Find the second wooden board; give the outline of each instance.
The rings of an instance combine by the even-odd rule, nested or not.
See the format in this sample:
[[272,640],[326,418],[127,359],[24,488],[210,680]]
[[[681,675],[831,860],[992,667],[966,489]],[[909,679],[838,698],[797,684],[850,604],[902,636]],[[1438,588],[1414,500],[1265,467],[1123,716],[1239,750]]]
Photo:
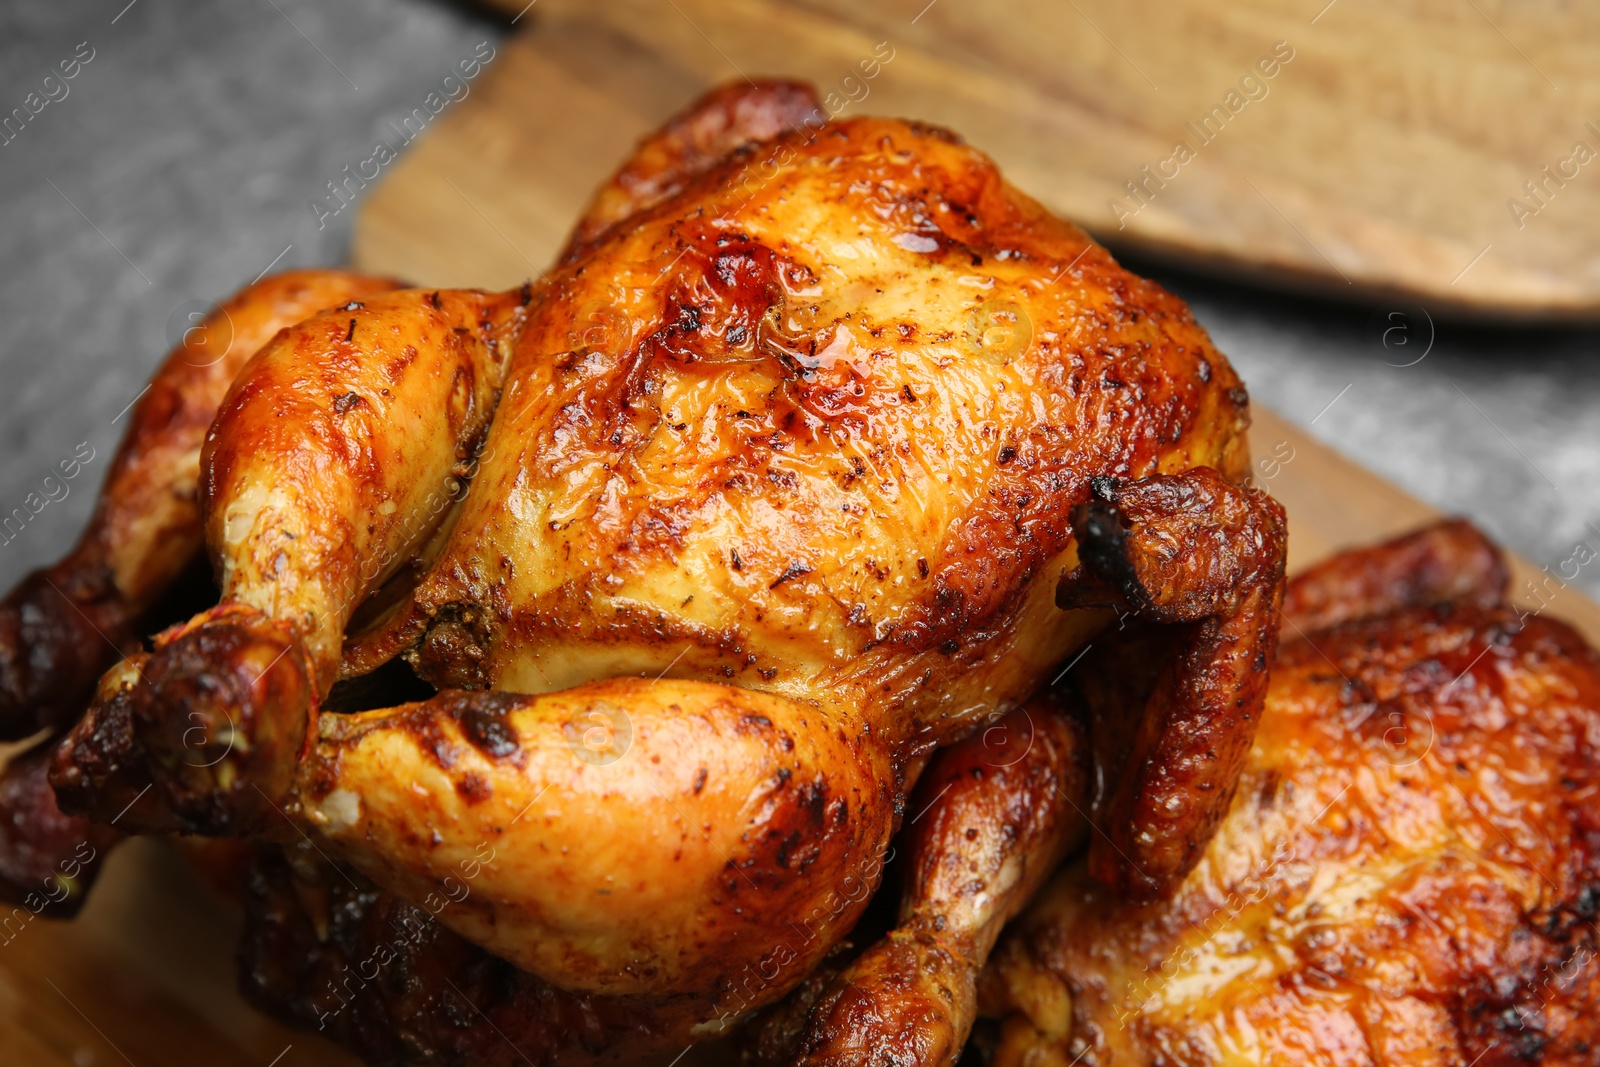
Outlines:
[[[642,130],[711,82],[766,74],[807,77],[826,93],[830,113],[894,113],[949,125],[997,158],[1013,180],[1114,247],[1345,298],[1421,301],[1434,311],[1514,319],[1600,320],[1600,9],[1592,4],[1436,0],[896,0],[867,4],[837,0],[539,0],[494,0],[530,28],[507,47],[544,56],[554,66],[547,77],[507,76],[499,108],[476,107],[478,124],[507,131],[554,125],[573,131],[604,112],[611,125]],[[420,147],[418,160],[460,159],[438,143]]]

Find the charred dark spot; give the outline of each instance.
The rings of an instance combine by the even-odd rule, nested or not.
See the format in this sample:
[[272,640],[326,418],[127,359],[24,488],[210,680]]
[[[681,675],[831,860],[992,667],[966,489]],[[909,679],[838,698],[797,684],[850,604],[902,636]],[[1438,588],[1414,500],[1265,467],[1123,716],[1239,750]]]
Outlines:
[[1275,770],[1267,773],[1261,784],[1258,794],[1258,804],[1264,808],[1270,808],[1274,806],[1281,779],[1279,774]]
[[468,772],[454,783],[455,791],[470,805],[475,805],[491,797],[493,793],[490,783],[481,775],[475,772]]
[[769,585],[769,589],[775,589],[786,582],[809,573],[813,569],[810,565],[798,560],[794,560],[789,563],[782,574]]
[[730,549],[730,559],[732,569],[736,571],[742,571],[742,560],[737,549]]
[[1091,491],[1096,499],[1114,503],[1116,500],[1120,484],[1118,479],[1108,476],[1096,476],[1090,479]]
[[1582,888],[1573,902],[1572,907],[1575,915],[1580,919],[1586,921],[1592,920],[1600,911],[1600,893],[1594,885],[1587,885]]
[[434,309],[438,310],[442,309],[442,304],[440,299],[440,295],[438,291],[435,291],[430,294],[429,300]]
[[1242,385],[1238,385],[1230,388],[1227,394],[1230,401],[1238,408],[1242,409],[1247,407],[1249,403],[1249,395],[1247,389]]
[[420,749],[430,755],[441,769],[449,771],[454,768],[461,750],[449,741],[441,729],[436,710],[431,702],[418,708],[416,713],[408,717],[404,722],[405,728],[417,742]]
[[345,414],[355,407],[361,405],[364,401],[356,392],[347,392],[334,399],[333,404],[334,411],[341,415]]
[[1549,1038],[1544,1032],[1545,1023],[1542,1012],[1535,1008],[1514,1006],[1507,1007],[1490,1020],[1491,1026],[1501,1035],[1495,1043],[1507,1045],[1507,1054],[1513,1061],[1539,1062]]
[[526,307],[531,303],[532,291],[531,281],[525,281],[520,288],[519,293],[519,298],[521,306]]
[[499,707],[485,707],[475,702],[461,717],[461,730],[478,750],[498,760],[511,757],[518,751],[517,731],[506,717],[506,710]]
[[346,343],[352,342],[356,328],[357,320],[353,318],[349,320],[349,325],[347,335],[345,339]]
[[703,790],[707,781],[708,775],[708,769],[703,766],[698,769],[693,786],[693,793],[698,796]]
[[808,817],[811,823],[818,826],[823,824],[827,807],[827,787],[823,778],[819,776],[800,787],[794,800],[799,810]]
[[776,850],[775,861],[778,867],[788,869],[791,855],[803,840],[802,835],[797,831],[790,831],[783,839]]
[[1003,465],[1010,463],[1015,458],[1017,451],[1014,447],[1006,446],[1000,450],[998,457],[998,464]]

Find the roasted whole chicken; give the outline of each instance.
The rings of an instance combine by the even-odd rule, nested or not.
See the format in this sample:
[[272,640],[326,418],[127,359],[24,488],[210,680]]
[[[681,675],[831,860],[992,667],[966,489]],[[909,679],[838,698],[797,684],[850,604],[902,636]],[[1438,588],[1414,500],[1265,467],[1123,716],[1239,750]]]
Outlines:
[[[1565,624],[1505,605],[1506,572],[1497,552],[1465,524],[1449,523],[1374,549],[1346,553],[1290,581],[1283,608],[1289,621],[1237,799],[1196,867],[1168,901],[1133,902],[1096,884],[1083,862],[1067,865],[1005,936],[982,982],[984,1008],[1002,1019],[993,1066],[1297,1064],[1430,1065],[1593,1064],[1600,1053],[1600,977],[1595,920],[1600,868],[1600,656]],[[1100,666],[1076,672],[1086,704],[1123,699]]]
[[[281,1013],[333,1031],[375,1062],[575,1062],[676,1050],[716,1036],[808,983],[769,1018],[762,1040],[814,1062],[868,1062],[832,1040],[865,996],[895,988],[922,1063],[953,1063],[973,1022],[977,975],[1002,926],[1094,821],[1088,867],[1120,896],[1152,899],[1182,883],[1228,809],[1258,718],[1277,635],[1286,539],[1281,508],[1248,485],[1247,392],[1184,306],[1003,181],[992,162],[942,129],[878,118],[826,123],[808,87],[764,82],[716,91],[654,133],[603,189],[552,271],[510,293],[415,289],[328,272],[261,281],[226,306],[252,324],[213,365],[176,351],[143,401],[85,545],[0,607],[0,717],[11,735],[71,727],[48,767],[60,815],[128,832],[201,834],[266,842],[255,879],[246,986]],[[1163,639],[1138,698],[1082,725],[1045,690],[1079,655],[1135,632]],[[136,649],[140,617],[202,543],[220,599]],[[897,831],[908,868],[893,929],[844,967],[828,961],[876,890]],[[422,691],[391,705],[367,700],[401,674]],[[116,655],[81,718],[84,675]]]

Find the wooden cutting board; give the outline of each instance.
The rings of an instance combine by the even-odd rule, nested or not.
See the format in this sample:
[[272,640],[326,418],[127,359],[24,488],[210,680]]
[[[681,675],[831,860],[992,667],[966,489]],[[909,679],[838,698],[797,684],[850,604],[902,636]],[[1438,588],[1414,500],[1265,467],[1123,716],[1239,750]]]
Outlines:
[[[595,183],[614,168],[639,134],[724,73],[714,62],[690,54],[707,43],[688,24],[653,41],[646,23],[632,28],[621,14],[605,25],[552,18],[521,39],[505,44],[465,100],[441,116],[367,201],[357,227],[356,258],[362,268],[401,274],[424,284],[509,286],[545,267]],[[115,854],[82,917],[70,924],[35,922],[0,940],[0,1064],[34,1067],[145,1067],[194,1063],[281,1067],[352,1067],[354,1060],[314,1035],[286,1030],[250,1010],[233,991],[237,916],[209,897],[164,844],[137,840]],[[1259,480],[1287,505],[1291,524],[1291,565],[1300,566],[1345,545],[1378,539],[1427,522],[1434,510],[1332,452],[1271,413],[1258,408],[1253,433]],[[888,90],[896,76],[934,86],[960,69],[907,48],[877,78],[862,109],[918,114],[911,98]],[[770,47],[820,64],[821,15],[791,10]],[[997,93],[984,112],[939,115],[983,144],[1014,98]],[[1564,590],[1550,607],[1600,643],[1600,606]],[[1010,171],[1029,192],[1048,196],[1049,174],[1040,160]],[[884,37],[833,28],[843,42],[826,55],[845,56]],[[703,27],[714,22],[708,4],[674,0]],[[807,68],[822,84],[834,84],[849,66]],[[716,1052],[695,1050],[676,1065],[720,1062]],[[1516,588],[1538,576],[1535,568],[1518,561]],[[748,12],[754,5],[738,0],[726,10]],[[751,70],[795,69],[753,63]],[[954,9],[969,0],[939,0]]]
[[[360,261],[415,266],[441,227],[470,226],[490,238],[470,268],[455,261],[437,264],[444,278],[481,277],[499,284],[526,272],[572,217],[542,197],[503,196],[507,179],[532,179],[578,199],[633,138],[710,84],[765,73],[807,77],[829,95],[829,111],[907,115],[948,125],[997,158],[1012,180],[1113,247],[1265,282],[1370,302],[1419,301],[1433,312],[1506,319],[1600,321],[1600,5],[1540,0],[881,0],[491,0],[519,19],[519,31],[458,112],[449,114],[373,198],[355,244]],[[445,177],[471,199],[490,202],[497,237]],[[542,153],[551,138],[574,151],[556,158]]]

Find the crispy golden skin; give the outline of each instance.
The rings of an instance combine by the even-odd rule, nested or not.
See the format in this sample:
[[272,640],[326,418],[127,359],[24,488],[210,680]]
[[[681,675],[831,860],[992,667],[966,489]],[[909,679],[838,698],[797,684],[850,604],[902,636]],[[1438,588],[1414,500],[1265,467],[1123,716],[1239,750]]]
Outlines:
[[1283,644],[1237,801],[1197,866],[1170,901],[1140,907],[1093,884],[1081,863],[1063,870],[1002,942],[984,982],[988,1009],[1008,1013],[996,1065],[1301,1063],[1432,1064],[1592,1063],[1600,1033],[1594,897],[1600,866],[1594,846],[1600,818],[1600,657],[1564,624],[1496,605],[1506,578],[1499,555],[1465,524],[1448,524],[1387,545],[1337,557],[1292,583],[1286,600],[1309,635]]
[[937,130],[865,118],[779,139],[702,176],[680,194],[632,218],[536,289],[483,460],[451,540],[416,596],[425,627],[414,661],[436,685],[541,692],[621,674],[664,670],[858,708],[925,745],[1024,700],[1105,616],[1060,616],[1048,581],[1076,562],[1070,508],[1088,499],[1092,477],[1133,479],[1209,466],[1236,480],[1245,472],[1247,407],[1236,377],[1177,299],[1125,272],[1080,233],[1003,183],[990,160]]
[[492,295],[469,291],[404,290],[373,298],[359,307],[326,312],[289,328],[254,358],[235,382],[211,426],[203,459],[207,541],[224,603],[240,605],[290,625],[304,640],[324,687],[335,677],[346,625],[369,592],[414,555],[445,517],[437,503],[454,489],[488,424],[525,299],[520,293]]
[[[875,880],[889,838],[927,757],[1021,706],[1120,611],[1186,628],[1183,647],[1135,720],[1149,726],[1123,754],[1135,774],[1163,782],[1163,810],[1124,804],[1118,834],[1153,843],[1113,876],[1132,890],[1157,893],[1182,876],[1228,801],[1260,700],[1251,678],[1272,654],[1284,550],[1282,509],[1240,481],[1247,468],[1247,394],[1184,306],[1004,182],[991,161],[938,129],[874,118],[772,134],[803,109],[805,94],[759,86],[715,95],[650,142],[589,215],[596,226],[540,284],[506,295],[396,293],[343,320],[325,315],[293,328],[245,370],[208,443],[204,512],[224,600],[105,678],[92,716],[61,749],[53,780],[71,810],[100,812],[154,784],[141,826],[217,834],[308,836],[400,897],[420,903],[482,842],[496,842],[475,900],[440,919],[459,934],[564,989],[609,996],[698,998],[673,1032],[690,1041],[721,1028],[729,979],[762,961],[774,925],[826,905],[848,873]],[[337,673],[357,675],[400,653],[442,694],[424,704],[339,721],[318,711]],[[568,743],[599,715],[632,731],[629,751],[600,770]],[[338,646],[337,638],[391,572],[417,557],[427,574]],[[486,716],[503,722],[505,751],[487,758],[460,733]],[[811,952],[764,987],[751,1009],[785,994],[819,957]],[[455,511],[429,510],[440,482],[472,476]],[[849,928],[848,908],[818,927],[818,954]],[[749,871],[759,893],[732,892],[729,871]],[[495,354],[515,338],[502,383]]]

